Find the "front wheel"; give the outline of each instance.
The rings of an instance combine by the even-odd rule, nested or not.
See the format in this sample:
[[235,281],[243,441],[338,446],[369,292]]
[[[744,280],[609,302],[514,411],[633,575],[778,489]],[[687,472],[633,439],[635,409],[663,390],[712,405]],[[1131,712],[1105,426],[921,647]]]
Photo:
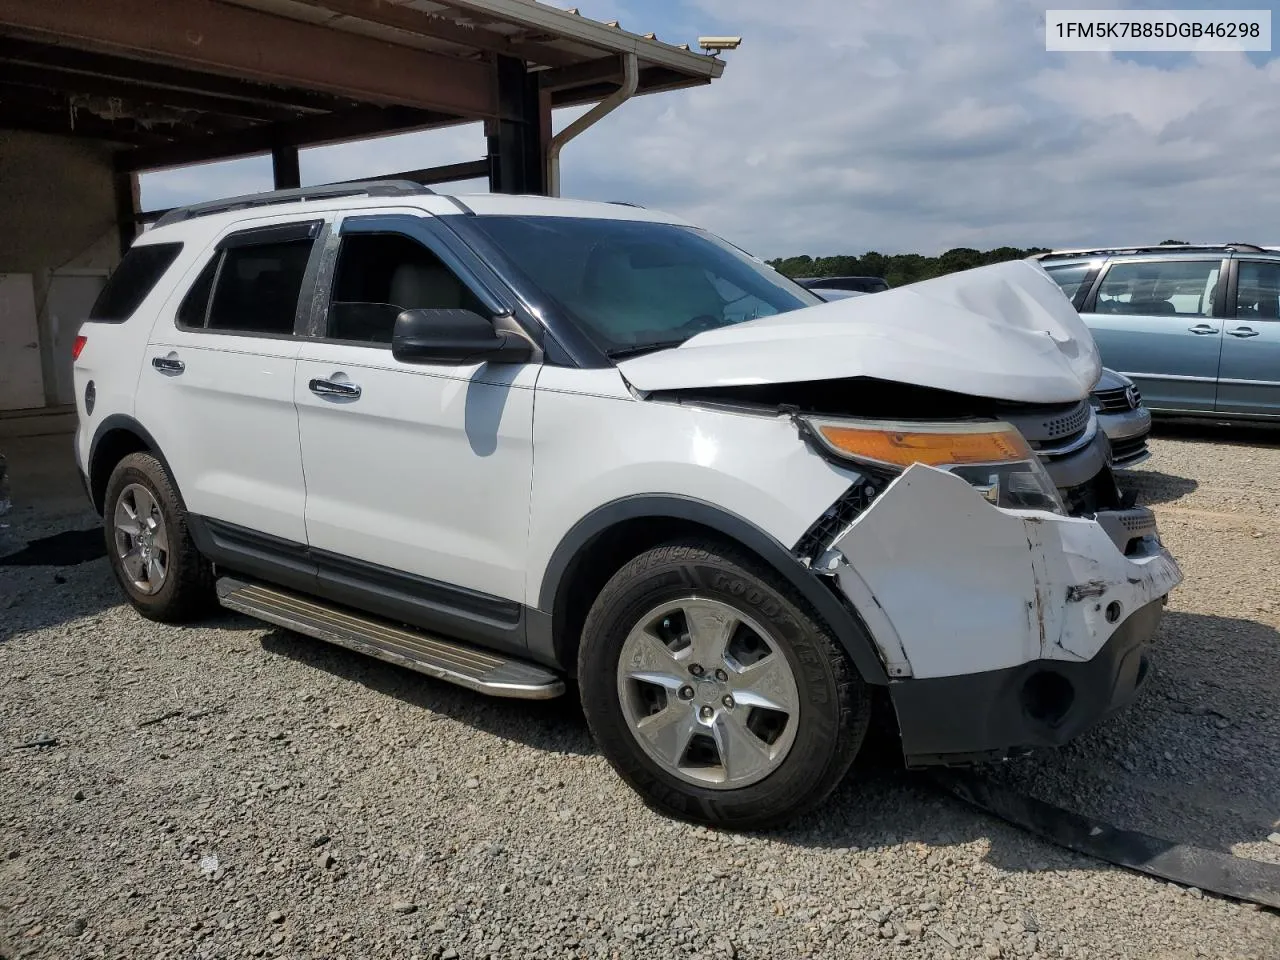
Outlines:
[[631,561],[605,585],[588,615],[579,654],[579,681],[587,722],[607,759],[653,808],[681,818],[735,828],[758,828],[782,821],[826,798],[847,772],[865,735],[870,709],[870,693],[827,628],[788,584],[749,554],[715,542],[687,541],[655,547]]

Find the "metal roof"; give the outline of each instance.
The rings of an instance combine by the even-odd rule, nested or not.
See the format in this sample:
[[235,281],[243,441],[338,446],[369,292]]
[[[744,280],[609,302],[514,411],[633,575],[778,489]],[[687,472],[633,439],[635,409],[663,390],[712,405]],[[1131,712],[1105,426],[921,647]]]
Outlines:
[[723,74],[723,60],[691,51],[688,44],[664,42],[651,33],[641,34],[624,29],[618,21],[603,22],[584,17],[575,9],[562,9],[534,0],[344,0],[224,0],[234,4],[293,19],[439,53],[467,58],[486,52],[507,54],[548,69],[598,62],[603,55],[635,53],[643,67],[662,67],[681,75],[686,85],[707,82]]

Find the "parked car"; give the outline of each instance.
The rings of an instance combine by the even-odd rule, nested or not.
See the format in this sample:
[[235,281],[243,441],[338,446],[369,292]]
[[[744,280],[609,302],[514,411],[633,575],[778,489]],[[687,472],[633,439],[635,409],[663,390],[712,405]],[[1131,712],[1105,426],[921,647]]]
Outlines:
[[810,288],[813,293],[825,302],[834,302],[839,300],[855,298],[868,295],[865,291],[849,290],[826,288]]
[[1144,402],[1152,413],[1185,417],[1272,420],[1280,417],[1280,253],[1249,244],[1166,245],[1095,250],[1068,250],[1039,255],[1037,259],[1070,298],[1093,333],[1104,363],[1131,378],[1141,390]]
[[1096,413],[1099,425],[1109,440],[1112,453],[1112,466],[1122,468],[1134,467],[1150,458],[1148,443],[1152,423],[1150,412],[1144,407],[1140,392],[1131,379],[1109,368],[1104,368],[1101,377],[1091,393],[1089,400]]
[[1087,396],[1101,369],[1088,332],[1038,266],[1017,261],[938,279],[898,292],[828,304],[733,246],[671,215],[621,205],[514,196],[445,197],[404,181],[275,192],[171,211],[133,244],[76,339],[77,455],[93,505],[103,513],[111,567],[126,596],[144,617],[177,623],[223,606],[492,695],[528,698],[557,697],[575,677],[587,722],[608,761],[654,808],[692,820],[742,827],[774,823],[827,797],[862,746],[875,690],[891,701],[909,765],[965,763],[1064,742],[1132,699],[1147,676],[1147,650],[1168,592],[1182,579],[1146,508],[1123,506]]
[[799,278],[795,281],[810,290],[823,290],[827,289],[852,291],[864,293],[877,293],[890,289],[889,285],[883,278],[867,276],[842,276],[844,277]]

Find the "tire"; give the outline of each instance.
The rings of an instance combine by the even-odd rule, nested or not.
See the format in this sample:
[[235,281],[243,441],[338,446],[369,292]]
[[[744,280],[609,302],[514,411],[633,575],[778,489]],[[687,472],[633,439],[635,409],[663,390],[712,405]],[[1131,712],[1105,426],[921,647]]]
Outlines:
[[[746,551],[711,540],[680,540],[650,549],[619,569],[598,595],[585,622],[578,663],[582,706],[593,736],[611,765],[654,810],[681,819],[740,830],[775,825],[825,800],[845,776],[865,736],[871,709],[870,691],[820,618],[782,578]],[[714,662],[714,650],[723,647],[722,662]],[[687,748],[680,747],[690,729],[694,731]],[[785,682],[784,665],[794,686]]]
[[[148,453],[133,453],[123,458],[115,467],[106,486],[103,513],[108,558],[114,575],[134,608],[144,617],[160,622],[177,623],[195,621],[217,608],[212,565],[197,551],[187,528],[186,510],[167,471],[157,458]],[[145,543],[140,540],[144,527],[151,531]]]

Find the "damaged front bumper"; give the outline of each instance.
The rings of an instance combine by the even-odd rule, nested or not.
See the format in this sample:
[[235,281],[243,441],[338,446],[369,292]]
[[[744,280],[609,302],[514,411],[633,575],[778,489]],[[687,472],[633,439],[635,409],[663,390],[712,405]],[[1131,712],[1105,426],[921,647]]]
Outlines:
[[995,508],[964,480],[940,470],[918,465],[909,468],[855,518],[813,566],[831,576],[861,615],[884,662],[908,764],[953,763],[987,759],[1068,740],[1129,701],[1146,678],[1146,649],[1156,630],[1165,597],[1183,578],[1175,561],[1159,542],[1150,512],[1140,508],[1087,518]]

